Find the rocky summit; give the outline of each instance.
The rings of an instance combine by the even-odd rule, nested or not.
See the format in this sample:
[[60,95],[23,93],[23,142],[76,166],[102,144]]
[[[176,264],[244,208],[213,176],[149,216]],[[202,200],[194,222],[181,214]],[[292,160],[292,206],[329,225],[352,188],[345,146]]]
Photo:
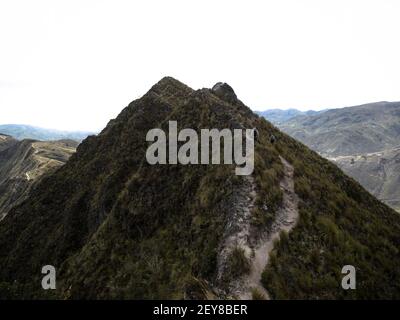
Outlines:
[[[90,136],[81,143],[65,165],[42,179],[23,202],[13,208],[0,223],[0,298],[98,299],[346,299],[400,298],[400,215],[379,201],[329,161],[277,129],[267,121],[255,114],[239,100],[231,87],[225,84],[218,84],[211,89],[195,90],[168,76],[156,84],[141,98],[132,102],[96,136]],[[168,133],[168,121],[177,121],[178,129],[191,128],[196,131],[206,128],[214,129],[256,128],[258,133],[254,152],[255,166],[252,175],[236,176],[234,164],[213,165],[149,164],[145,156],[149,144],[145,137],[150,129],[159,128]],[[55,290],[43,290],[41,269],[49,264],[57,271],[57,286]],[[342,286],[342,268],[353,265],[357,273],[357,290],[344,290]]]

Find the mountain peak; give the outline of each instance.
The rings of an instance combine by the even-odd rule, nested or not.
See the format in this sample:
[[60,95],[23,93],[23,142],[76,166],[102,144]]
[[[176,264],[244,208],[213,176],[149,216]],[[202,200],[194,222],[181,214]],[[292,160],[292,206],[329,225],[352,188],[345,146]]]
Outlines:
[[[0,297],[10,296],[18,298],[47,297],[41,286],[41,266],[50,265],[57,269],[57,289],[52,292],[52,297],[63,299],[94,299],[205,298],[211,296],[218,298],[250,297],[256,289],[278,299],[311,299],[382,298],[399,297],[400,257],[395,250],[400,242],[400,218],[398,214],[374,198],[330,162],[275,128],[268,122],[254,115],[251,110],[238,100],[232,88],[223,82],[210,89],[193,90],[170,76],[160,81],[143,97],[131,103],[101,134],[86,139],[66,164],[41,180],[23,202],[10,210],[0,224]],[[248,176],[236,176],[234,164],[214,165],[149,164],[145,159],[148,148],[147,133],[154,128],[166,129],[171,119],[176,121],[180,128],[229,130],[243,128],[257,128],[259,138],[254,146],[254,172]],[[359,268],[363,276],[357,279],[357,291],[341,290],[341,268],[350,264]],[[289,234],[276,232],[295,224],[298,218],[298,223]],[[380,251],[377,259],[371,258],[377,247]],[[276,252],[267,263],[273,246]]]
[[178,84],[180,85],[187,86],[178,80],[170,76],[164,76],[163,78],[156,83],[156,85],[174,84]]
[[150,90],[150,92],[154,92],[158,94],[161,94],[176,91],[174,92],[181,91],[189,92],[194,90],[190,88],[186,85],[178,80],[174,78],[169,76],[165,76],[154,85],[153,86]]

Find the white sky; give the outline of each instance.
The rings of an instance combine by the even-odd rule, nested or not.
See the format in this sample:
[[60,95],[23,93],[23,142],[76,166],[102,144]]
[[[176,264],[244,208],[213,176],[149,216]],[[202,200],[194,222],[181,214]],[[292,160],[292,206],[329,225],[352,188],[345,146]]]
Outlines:
[[379,0],[309,1],[298,0],[254,1],[204,1],[172,0],[148,1],[120,1],[0,0],[0,123],[24,123],[59,129],[98,130],[105,126],[109,119],[114,117],[131,101],[139,97],[165,75],[173,76],[194,88],[211,87],[215,82],[226,81],[232,86],[241,100],[253,109],[282,108],[316,109],[345,106],[384,100],[395,101],[400,100],[400,1]]

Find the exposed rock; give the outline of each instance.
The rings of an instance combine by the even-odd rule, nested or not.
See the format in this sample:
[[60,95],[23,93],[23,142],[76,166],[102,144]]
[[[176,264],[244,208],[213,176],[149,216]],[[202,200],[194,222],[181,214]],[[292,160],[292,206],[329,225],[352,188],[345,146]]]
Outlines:
[[[231,252],[236,248],[242,249],[250,263],[250,272],[234,280],[228,285],[226,293],[229,298],[252,299],[252,293],[255,290],[267,300],[271,297],[261,283],[261,276],[269,260],[269,256],[273,249],[275,241],[279,240],[281,231],[290,232],[295,226],[299,218],[298,205],[299,199],[294,189],[294,168],[285,159],[281,158],[282,163],[284,167],[284,176],[280,183],[280,187],[283,192],[283,199],[282,204],[278,211],[270,229],[263,232],[261,235],[251,232],[251,216],[250,209],[254,203],[256,192],[254,182],[252,178],[247,179],[239,190],[240,194],[235,195],[231,202],[232,207],[225,233],[224,238],[218,259],[218,281],[223,280],[224,271],[226,268],[226,262]],[[247,193],[249,197],[244,197]]]
[[237,97],[234,91],[231,86],[226,83],[221,82],[217,82],[212,88],[212,92],[216,95],[223,100],[230,102],[234,102],[237,101]]

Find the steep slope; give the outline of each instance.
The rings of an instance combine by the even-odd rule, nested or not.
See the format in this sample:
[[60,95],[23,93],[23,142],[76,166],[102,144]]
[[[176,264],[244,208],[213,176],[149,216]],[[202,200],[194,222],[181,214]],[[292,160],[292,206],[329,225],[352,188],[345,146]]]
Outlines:
[[[262,276],[262,283],[272,298],[400,298],[400,271],[397,267],[400,262],[400,218],[398,214],[378,201],[331,163],[279,131],[268,122],[254,114],[239,100],[227,84],[219,84],[210,89],[193,90],[173,78],[164,78],[141,98],[133,102],[96,137],[89,137],[80,144],[77,151],[63,167],[43,179],[22,204],[12,210],[0,224],[0,297],[81,298],[221,298],[229,296],[232,283],[237,279],[246,279],[251,271],[252,261],[264,236],[273,234],[281,213],[287,214],[285,192],[281,187],[287,174],[282,158],[293,168],[294,193],[298,196],[298,222],[289,234],[282,232],[270,255],[263,255],[270,260]],[[255,148],[255,170],[251,176],[235,176],[235,165],[149,165],[144,157],[147,149],[146,134],[150,129],[161,128],[167,131],[169,119],[177,121],[179,129],[186,128],[257,128],[259,134]],[[341,287],[341,269],[346,264],[357,266],[357,291],[344,291]],[[41,267],[50,264],[57,268],[57,290],[49,292],[41,289]],[[243,233],[250,248],[246,251],[234,247],[223,254],[227,240],[231,235]]]
[[63,140],[74,140],[80,142],[88,136],[94,134],[93,132],[79,131],[64,131],[51,129],[47,129],[28,125],[18,124],[4,124],[0,126],[0,132],[11,136],[18,140],[29,139],[46,141]]
[[331,157],[329,159],[339,166],[345,172],[358,181],[368,190],[379,199],[391,206],[396,210],[400,212],[400,148],[394,148],[392,149],[384,150],[379,152],[348,156]]
[[77,142],[65,140],[45,142],[29,140],[18,141],[14,139],[12,145],[0,152],[0,221],[12,207],[17,205],[26,198],[33,185],[39,181],[45,173],[50,173],[64,164],[75,150],[77,146]]
[[375,152],[399,146],[400,126],[400,102],[379,102],[357,106],[338,109],[330,109],[320,114],[304,117],[293,118],[279,127],[284,131],[289,134],[319,153],[329,156],[340,156]]
[[0,152],[10,147],[16,143],[17,143],[17,140],[8,135],[2,134],[0,132]]

